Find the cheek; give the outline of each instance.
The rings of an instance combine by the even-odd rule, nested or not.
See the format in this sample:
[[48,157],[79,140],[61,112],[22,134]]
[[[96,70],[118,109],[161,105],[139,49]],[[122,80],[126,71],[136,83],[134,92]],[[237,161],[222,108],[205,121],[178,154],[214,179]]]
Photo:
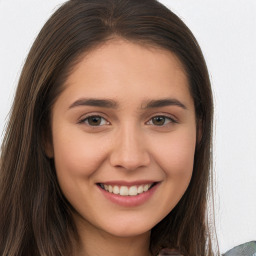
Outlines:
[[[194,155],[195,147],[194,143],[187,143],[183,141],[181,144],[181,142],[173,143],[169,148],[169,149],[163,156],[166,160],[164,163],[164,169],[169,175],[178,176],[190,175],[192,171],[193,167],[194,159]],[[167,167],[170,166],[170,168]]]
[[191,176],[193,168],[195,148],[196,142],[196,133],[194,129],[190,131],[183,131],[175,133],[168,135],[165,139],[164,137],[160,140],[158,142],[154,153],[156,157],[155,158],[158,163],[165,172],[167,176],[179,177],[179,176],[184,178],[185,175]]
[[[69,132],[65,132],[65,130],[57,129],[58,133],[53,135],[54,141],[53,140],[54,150],[54,158],[55,162],[56,170],[58,174],[63,173],[69,173],[69,175],[88,176],[94,173],[103,161],[104,161],[106,153],[105,154],[104,148],[100,147],[101,144],[96,142],[91,136],[87,136],[84,132],[77,130],[73,132],[69,130]],[[72,136],[66,136],[66,134],[72,134]]]
[[159,210],[163,213],[163,217],[167,215],[177,204],[180,200],[184,194],[188,187],[193,173],[194,158],[196,139],[196,133],[190,132],[186,133],[177,133],[170,136],[164,139],[158,143],[158,147],[156,147],[156,151],[154,152],[155,160],[160,167],[163,171],[165,177],[164,179],[163,188],[164,192],[161,201],[159,204]]

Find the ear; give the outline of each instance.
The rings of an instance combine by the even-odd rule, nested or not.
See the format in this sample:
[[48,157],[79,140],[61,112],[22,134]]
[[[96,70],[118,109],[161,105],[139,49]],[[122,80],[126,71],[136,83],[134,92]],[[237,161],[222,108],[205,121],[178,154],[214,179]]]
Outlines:
[[54,157],[54,150],[53,146],[52,137],[50,129],[47,129],[47,131],[43,131],[42,134],[42,140],[43,150],[46,156],[51,159],[52,158]]
[[47,157],[51,159],[52,158],[54,157],[54,153],[52,141],[47,140],[44,144],[44,150]]
[[196,141],[197,145],[201,142],[202,136],[202,132],[203,128],[202,121],[201,119],[198,119],[196,125],[197,125],[196,129],[197,127],[196,132],[197,132],[196,137]]

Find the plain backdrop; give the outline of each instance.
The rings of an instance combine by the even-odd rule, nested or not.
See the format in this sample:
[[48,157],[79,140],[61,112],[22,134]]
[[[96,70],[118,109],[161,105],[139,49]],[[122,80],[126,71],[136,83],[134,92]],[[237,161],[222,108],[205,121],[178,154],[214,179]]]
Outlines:
[[[216,224],[221,252],[224,252],[234,246],[247,241],[256,240],[256,109],[256,0],[160,0],[179,16],[188,26],[197,38],[205,56],[211,78],[214,93],[215,109],[214,166],[216,177]],[[56,10],[63,0],[0,0],[0,124],[1,142],[8,113],[10,108],[21,69],[27,54],[37,34],[50,15]]]

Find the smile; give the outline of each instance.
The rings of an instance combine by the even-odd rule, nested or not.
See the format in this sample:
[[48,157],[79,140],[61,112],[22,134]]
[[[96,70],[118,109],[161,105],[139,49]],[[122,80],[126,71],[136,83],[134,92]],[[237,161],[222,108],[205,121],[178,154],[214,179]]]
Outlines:
[[127,186],[121,185],[123,186],[117,185],[109,185],[101,183],[97,184],[103,189],[108,192],[116,195],[125,196],[136,196],[140,194],[144,193],[151,189],[156,183],[152,183],[137,185]]

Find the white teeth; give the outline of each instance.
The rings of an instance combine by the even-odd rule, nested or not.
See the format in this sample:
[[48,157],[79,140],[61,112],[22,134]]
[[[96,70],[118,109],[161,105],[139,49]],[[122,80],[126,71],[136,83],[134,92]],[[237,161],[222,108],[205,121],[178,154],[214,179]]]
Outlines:
[[128,187],[124,186],[121,186],[120,189],[119,193],[121,194],[119,195],[126,196],[130,193],[129,192]]
[[117,195],[126,196],[135,196],[144,192],[148,191],[149,189],[152,185],[152,182],[151,184],[147,184],[141,185],[138,186],[134,185],[130,187],[126,186],[120,186],[120,187],[116,185],[112,186],[112,185],[101,184],[101,187],[105,190],[109,192]]
[[113,193],[115,194],[119,194],[119,187],[118,186],[114,186],[113,189]]
[[142,186],[141,184],[138,188],[137,192],[139,193],[137,194],[140,194],[144,192],[143,184]]
[[148,191],[149,187],[149,184],[146,184],[146,186],[145,184],[143,188],[144,192]]
[[129,189],[129,194],[130,196],[134,196],[137,195],[137,187],[135,186],[131,186]]

